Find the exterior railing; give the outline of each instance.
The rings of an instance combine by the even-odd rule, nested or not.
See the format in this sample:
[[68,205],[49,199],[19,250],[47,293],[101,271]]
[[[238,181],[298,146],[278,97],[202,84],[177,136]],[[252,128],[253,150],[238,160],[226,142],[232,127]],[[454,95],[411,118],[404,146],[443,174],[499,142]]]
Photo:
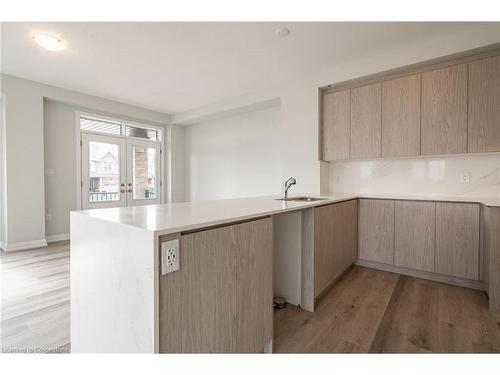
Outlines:
[[[89,192],[89,202],[93,203],[94,202],[102,202],[119,201],[119,193],[117,192]],[[145,193],[144,198],[147,199],[155,199],[156,197],[156,192],[152,190],[145,190],[144,193]]]
[[119,197],[118,192],[90,192],[89,195],[89,202],[99,202],[114,201],[118,201]]

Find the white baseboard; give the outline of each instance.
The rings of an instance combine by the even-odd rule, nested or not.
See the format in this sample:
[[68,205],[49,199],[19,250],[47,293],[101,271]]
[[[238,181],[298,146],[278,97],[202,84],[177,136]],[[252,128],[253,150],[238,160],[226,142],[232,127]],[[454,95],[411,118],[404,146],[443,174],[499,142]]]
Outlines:
[[2,244],[2,248],[5,252],[16,251],[24,250],[42,247],[46,247],[48,242],[44,239],[42,240],[29,241],[23,242],[11,243],[7,243],[3,242]]
[[47,243],[62,241],[66,241],[70,239],[70,234],[68,233],[64,234],[63,234],[47,236],[46,239]]

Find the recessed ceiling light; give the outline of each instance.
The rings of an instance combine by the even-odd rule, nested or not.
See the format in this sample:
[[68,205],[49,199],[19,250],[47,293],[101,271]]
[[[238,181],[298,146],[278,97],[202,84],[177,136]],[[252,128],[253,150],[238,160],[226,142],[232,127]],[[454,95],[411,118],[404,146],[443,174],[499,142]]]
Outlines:
[[34,41],[44,48],[51,51],[59,51],[64,49],[65,48],[65,44],[63,40],[55,36],[45,33],[34,33],[32,37]]
[[278,35],[280,37],[285,37],[289,35],[290,34],[290,30],[287,28],[279,28],[275,30],[276,35]]

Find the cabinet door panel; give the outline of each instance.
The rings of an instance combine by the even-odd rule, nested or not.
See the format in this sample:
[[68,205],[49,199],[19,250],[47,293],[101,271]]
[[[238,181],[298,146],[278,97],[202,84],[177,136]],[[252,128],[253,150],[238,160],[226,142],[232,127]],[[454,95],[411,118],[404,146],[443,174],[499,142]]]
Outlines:
[[483,206],[484,246],[484,271],[483,278],[488,296],[489,302],[489,307],[490,311],[496,314],[500,314],[500,228],[500,207],[489,207]]
[[342,160],[349,159],[350,137],[350,89],[323,95],[322,114],[322,146],[323,160],[327,161]]
[[314,294],[316,298],[320,294],[346,270],[353,264],[357,257],[357,200],[350,201],[317,207],[314,210],[314,242],[315,246],[314,259]]
[[467,64],[462,64],[428,72],[422,74],[421,151],[421,155],[437,155],[467,152]]
[[382,97],[382,157],[407,156],[420,155],[420,75],[414,75],[383,82]]
[[500,56],[498,56],[473,62],[469,64],[469,77],[468,134],[468,152],[487,152],[500,151]]
[[272,276],[273,270],[273,242],[272,219],[268,218],[243,224],[236,226],[234,233],[237,253],[236,296],[237,305],[236,310],[236,352],[241,353],[253,353],[262,352],[264,345],[272,339],[273,325],[273,280]]
[[451,203],[436,203],[436,272],[452,276],[475,280],[479,280],[479,204]]
[[369,159],[381,157],[381,83],[377,83],[371,85],[355,88],[351,90],[351,151],[350,155],[351,159]]
[[236,254],[232,237],[233,228],[229,226],[185,235],[181,236],[180,251],[180,262],[181,286],[182,353],[227,353],[236,351],[235,329],[236,307]]
[[365,260],[378,262],[388,264],[393,264],[394,252],[394,201],[390,200],[364,199],[360,199],[359,204],[359,230],[358,239],[359,247],[359,258]]
[[395,265],[407,268],[420,270],[434,272],[435,242],[435,202],[395,201]]
[[[160,276],[159,289],[159,344],[160,352],[207,353],[231,353],[240,352],[247,353],[262,352],[265,344],[272,339],[273,322],[272,255],[273,244],[272,233],[272,220],[268,218],[180,235],[180,245],[179,254],[180,270]],[[164,240],[176,238],[170,236]]]

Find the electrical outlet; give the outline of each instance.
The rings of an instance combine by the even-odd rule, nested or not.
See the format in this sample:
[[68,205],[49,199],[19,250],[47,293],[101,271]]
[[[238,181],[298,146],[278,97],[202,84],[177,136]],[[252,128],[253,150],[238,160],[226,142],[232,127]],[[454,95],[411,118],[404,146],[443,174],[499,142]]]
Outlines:
[[169,241],[161,243],[161,274],[163,275],[178,270],[180,266],[179,257],[179,239]]
[[464,183],[470,183],[470,173],[462,173],[461,176],[461,182]]

